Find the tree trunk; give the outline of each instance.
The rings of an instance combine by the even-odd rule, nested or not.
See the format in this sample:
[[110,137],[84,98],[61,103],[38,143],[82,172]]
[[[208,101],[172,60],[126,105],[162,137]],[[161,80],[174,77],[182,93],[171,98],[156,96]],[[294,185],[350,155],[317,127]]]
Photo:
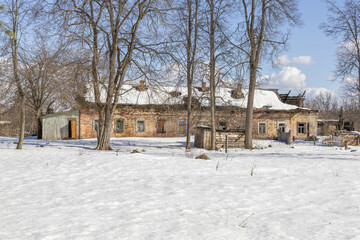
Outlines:
[[[357,86],[358,92],[357,91],[358,96],[358,108],[360,112],[360,67],[359,65],[358,72],[358,88]],[[359,58],[358,64],[360,64],[360,54],[358,51],[358,60]]]
[[246,112],[246,120],[245,127],[246,125],[245,138],[245,148],[247,149],[251,149],[253,148],[252,143],[252,138],[253,118],[253,109],[255,92],[256,80],[256,70],[257,70],[256,66],[252,63],[250,65],[250,79],[248,96],[248,100]]
[[37,111],[36,109],[37,115],[37,139],[42,139],[42,119],[41,121],[42,112],[39,108]]
[[111,146],[110,145],[110,139],[111,129],[112,117],[113,115],[111,110],[109,106],[106,106],[104,110],[100,110],[99,113],[99,126],[97,138],[97,145],[96,150],[112,150]]
[[216,147],[216,138],[215,107],[215,29],[214,10],[215,12],[214,5],[214,0],[210,0],[210,12],[211,16],[210,25],[210,99],[211,105],[210,109],[211,113],[211,144],[210,149],[215,151]]
[[[188,99],[187,104],[187,119],[186,142],[186,150],[191,148],[190,136],[191,138],[192,118],[192,101],[193,81],[194,77],[195,61],[196,49],[197,45],[198,31],[197,32],[198,27],[197,23],[198,23],[197,17],[198,7],[198,0],[195,0],[195,9],[194,18],[192,15],[192,0],[187,1],[188,12],[187,41],[187,80]],[[194,36],[191,34],[194,28]]]
[[187,110],[187,121],[186,138],[186,149],[190,149],[191,147],[191,141],[190,139],[191,135],[192,117],[192,85],[193,87],[192,82],[190,83],[188,83],[188,93]]
[[13,68],[13,72],[14,78],[17,88],[17,92],[21,101],[20,114],[20,123],[19,138],[18,143],[16,149],[22,149],[25,131],[25,94],[23,90],[21,81],[18,72],[18,44],[17,35],[18,25],[17,18],[19,17],[18,14],[13,13],[12,25],[12,30],[15,35],[11,38],[11,52]]
[[21,101],[20,112],[20,121],[19,138],[18,143],[16,149],[22,149],[24,139],[25,129],[25,115],[26,117],[25,108],[25,98],[23,97]]

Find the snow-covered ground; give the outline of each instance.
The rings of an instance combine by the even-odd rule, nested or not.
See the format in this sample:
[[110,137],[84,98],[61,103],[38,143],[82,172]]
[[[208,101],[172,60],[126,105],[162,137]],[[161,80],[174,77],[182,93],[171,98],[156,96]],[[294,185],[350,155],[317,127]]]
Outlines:
[[[94,151],[96,140],[52,141],[25,139],[24,150],[15,150],[14,138],[0,138],[0,239],[135,239],[279,239],[360,239],[360,148],[352,147],[348,151],[338,147],[314,146],[312,142],[298,142],[290,146],[274,141],[256,141],[257,149],[251,151],[242,149],[231,149],[228,154],[219,151],[213,152],[197,148],[186,154],[184,148],[184,138],[124,138],[112,140],[112,145],[117,151]],[[205,152],[212,160],[199,160],[193,158]],[[135,149],[141,153],[129,153]]]

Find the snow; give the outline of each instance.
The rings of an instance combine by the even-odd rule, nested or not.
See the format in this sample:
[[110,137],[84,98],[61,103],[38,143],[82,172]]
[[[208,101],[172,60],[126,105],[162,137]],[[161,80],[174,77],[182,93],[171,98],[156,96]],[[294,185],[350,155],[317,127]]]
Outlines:
[[[221,151],[209,151],[197,148],[186,154],[184,148],[185,138],[124,138],[112,139],[113,151],[96,151],[90,149],[96,146],[96,139],[59,141],[39,140],[32,138],[25,139],[23,150],[15,150],[17,138],[0,137],[0,239],[189,239],[360,239],[360,147],[350,147],[349,151],[338,147],[328,147],[320,143],[315,147],[312,142],[298,141],[290,146],[276,141],[264,140],[254,141],[257,148],[251,151],[243,149],[230,149],[228,155]],[[193,158],[205,152],[212,160],[198,160]],[[138,154],[129,153],[135,149],[139,150]],[[249,174],[254,168],[254,175]]]
[[[183,87],[179,86],[175,87],[167,86],[147,86],[147,90],[141,91],[137,90],[133,85],[123,85],[122,90],[121,89],[118,103],[121,104],[142,105],[153,104],[157,105],[162,104],[183,104],[183,98],[187,96],[187,87]],[[287,104],[281,102],[275,92],[270,90],[256,89],[255,91],[254,104],[254,108],[264,108],[265,106],[273,110],[290,110],[300,108],[296,106]],[[237,99],[231,98],[231,93],[232,89],[223,87],[218,87],[216,90],[216,106],[235,106],[243,108],[247,108],[248,89],[242,89],[245,98]],[[210,91],[204,92],[200,91],[194,87],[192,96],[199,100],[202,106],[210,106]],[[90,88],[86,96],[86,100],[90,102],[94,102],[93,92]],[[101,102],[106,102],[106,92],[104,88],[101,95],[102,97]],[[174,97],[168,93],[177,92],[181,93],[180,96]]]
[[318,122],[339,122],[339,119],[318,119]]

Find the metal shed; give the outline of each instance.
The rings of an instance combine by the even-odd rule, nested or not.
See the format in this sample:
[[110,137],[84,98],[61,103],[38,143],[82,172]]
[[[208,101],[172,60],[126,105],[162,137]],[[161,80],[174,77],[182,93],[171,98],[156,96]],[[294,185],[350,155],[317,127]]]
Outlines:
[[59,113],[49,114],[42,117],[42,138],[50,140],[65,139],[78,139],[80,131],[79,130],[80,125],[79,124],[79,110],[71,110],[69,111],[61,112]]

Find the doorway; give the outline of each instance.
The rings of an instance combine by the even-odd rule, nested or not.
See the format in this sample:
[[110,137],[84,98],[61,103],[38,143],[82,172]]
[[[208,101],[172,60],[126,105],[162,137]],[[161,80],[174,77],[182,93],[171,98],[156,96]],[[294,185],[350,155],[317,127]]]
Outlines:
[[73,118],[69,119],[68,120],[68,135],[70,139],[77,139],[77,134],[76,123],[76,119],[71,119]]

